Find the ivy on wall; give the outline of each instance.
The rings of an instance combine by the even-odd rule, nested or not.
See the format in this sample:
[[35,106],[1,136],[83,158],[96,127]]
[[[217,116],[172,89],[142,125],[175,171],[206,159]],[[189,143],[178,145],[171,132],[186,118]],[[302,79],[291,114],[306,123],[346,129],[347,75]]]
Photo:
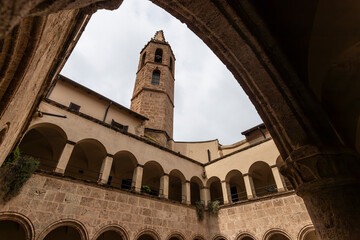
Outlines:
[[13,197],[17,195],[20,191],[22,187],[31,176],[36,169],[37,169],[40,161],[30,156],[22,155],[18,147],[17,147],[13,153],[12,152],[3,165],[0,169],[0,201],[5,202],[9,201]]

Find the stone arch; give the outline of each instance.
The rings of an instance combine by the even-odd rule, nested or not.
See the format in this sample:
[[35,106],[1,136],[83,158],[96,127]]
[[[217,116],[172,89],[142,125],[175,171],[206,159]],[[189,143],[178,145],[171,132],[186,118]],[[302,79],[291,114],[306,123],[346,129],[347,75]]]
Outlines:
[[195,240],[205,240],[205,239],[202,235],[198,234],[195,235],[190,239]]
[[57,125],[50,123],[40,123],[30,127],[20,142],[19,147],[22,153],[39,159],[40,161],[39,169],[46,171],[54,171],[60,158],[60,157],[68,139],[67,135],[63,129]]
[[193,176],[190,180],[190,192],[191,204],[194,205],[197,201],[201,201],[201,194],[200,192],[203,187],[204,187],[203,183],[198,176]]
[[208,180],[206,184],[207,188],[209,188],[210,193],[210,197],[211,201],[220,201],[220,204],[222,204],[224,203],[222,189],[221,182],[219,178],[215,176],[214,176],[209,179]]
[[[35,239],[35,232],[34,227],[31,221],[25,216],[21,214],[13,212],[3,212],[1,213],[0,214],[0,234],[1,236],[5,236],[5,233],[2,233],[3,230],[6,230],[8,232],[6,234],[11,234],[10,238],[14,240],[18,240],[18,239],[13,237],[11,229],[16,228],[15,233],[16,231],[17,237],[21,237],[19,240],[24,240],[22,239],[31,240]],[[1,223],[5,223],[4,229],[1,228]],[[23,231],[19,230],[18,227],[19,225]]]
[[298,240],[320,240],[320,239],[317,234],[313,225],[308,225],[304,227],[300,230],[300,231],[298,235]]
[[291,238],[289,234],[285,231],[281,229],[275,228],[277,229],[271,229],[267,231],[264,235],[263,240],[291,240]]
[[154,161],[149,161],[144,164],[143,171],[142,186],[147,186],[150,188],[150,192],[144,191],[144,189],[142,189],[143,192],[148,193],[152,195],[157,196],[160,194],[162,194],[162,190],[160,184],[160,180],[163,176],[164,175],[164,171],[162,167],[158,162]]
[[242,232],[238,234],[235,238],[235,240],[256,240],[256,238],[254,237],[255,236],[247,232]]
[[113,161],[108,181],[108,185],[127,190],[130,190],[132,185],[132,181],[134,170],[137,166],[138,162],[136,158],[131,152],[127,151],[120,151],[113,155]]
[[172,200],[179,202],[182,202],[186,200],[186,193],[184,193],[184,189],[187,187],[183,185],[187,184],[186,183],[186,181],[185,177],[182,172],[177,169],[173,169],[175,170],[170,171],[169,176],[169,199]]
[[249,175],[252,179],[253,184],[253,188],[255,192],[256,196],[262,196],[274,193],[278,192],[277,191],[277,189],[274,177],[271,170],[270,166],[266,163],[262,161],[258,161],[254,163],[253,163],[249,169]]
[[[116,235],[122,238],[120,239],[122,240],[129,240],[129,236],[126,230],[122,227],[118,225],[108,225],[103,227],[94,235],[93,240],[109,240],[116,239],[115,237]],[[106,236],[101,238],[102,235],[107,233],[111,233]]]
[[[62,230],[62,228],[66,227],[70,227],[71,229],[71,234],[76,234],[77,239],[82,240],[88,240],[88,233],[84,225],[80,222],[76,220],[70,219],[62,219],[64,220],[60,220],[53,223],[47,227],[42,231],[37,239],[40,240],[52,240],[53,235],[57,234],[58,233],[54,231]],[[62,238],[65,239],[67,238]]]
[[134,239],[137,240],[160,240],[160,235],[153,229],[144,229],[142,230],[138,233]]
[[106,150],[102,143],[97,140],[93,139],[84,139],[76,143],[72,152],[67,166],[65,170],[65,175],[73,177],[90,181],[97,182],[98,180],[102,164],[107,154]]
[[184,240],[186,239],[184,235],[182,233],[178,232],[175,232],[171,233],[168,237],[167,235],[166,240]]
[[238,201],[247,199],[247,194],[243,177],[242,173],[238,170],[234,169],[235,170],[231,170],[226,176],[225,179],[227,186],[228,196],[229,194],[229,200],[232,202],[238,202]]
[[215,235],[212,239],[213,240],[225,240],[229,239],[227,238],[223,235],[217,234],[219,235]]

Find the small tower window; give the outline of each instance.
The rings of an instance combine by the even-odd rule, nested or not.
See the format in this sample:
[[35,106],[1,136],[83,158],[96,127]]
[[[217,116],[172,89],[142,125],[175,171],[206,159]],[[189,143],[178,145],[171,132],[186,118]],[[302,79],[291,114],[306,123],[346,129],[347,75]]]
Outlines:
[[163,52],[162,49],[158,49],[160,48],[156,49],[155,56],[155,57],[154,61],[158,63],[162,63],[162,56]]
[[145,51],[142,57],[141,66],[142,67],[145,63],[146,53]]
[[150,82],[154,85],[159,85],[160,79],[160,71],[158,70],[154,70],[152,76],[152,82]]
[[170,66],[170,70],[173,74],[173,61],[171,57],[170,58],[170,64],[169,68]]

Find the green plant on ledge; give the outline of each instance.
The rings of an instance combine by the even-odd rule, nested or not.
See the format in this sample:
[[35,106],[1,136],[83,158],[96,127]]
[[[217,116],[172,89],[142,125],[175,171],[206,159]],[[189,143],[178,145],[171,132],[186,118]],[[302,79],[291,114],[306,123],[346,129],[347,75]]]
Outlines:
[[142,191],[149,194],[150,192],[151,194],[151,188],[150,187],[146,185],[142,185],[141,188]]
[[32,174],[37,168],[39,164],[39,161],[29,156],[22,156],[18,147],[10,155],[6,160],[2,167],[0,169],[0,199],[4,202],[8,201],[19,193],[22,187],[31,176]]
[[203,203],[201,201],[197,201],[196,203],[195,201],[195,204],[197,215],[199,221],[202,221],[204,218],[204,212],[205,208]]
[[220,201],[216,200],[214,201],[208,201],[208,206],[207,206],[209,214],[214,216],[218,216]]

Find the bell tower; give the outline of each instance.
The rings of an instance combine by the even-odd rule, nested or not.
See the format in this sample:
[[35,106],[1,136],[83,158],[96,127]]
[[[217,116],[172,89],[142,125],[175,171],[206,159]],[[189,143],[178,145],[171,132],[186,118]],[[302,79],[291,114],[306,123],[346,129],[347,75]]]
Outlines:
[[145,123],[145,136],[149,137],[164,147],[170,147],[168,142],[173,136],[173,120],[174,98],[174,73],[175,57],[168,42],[165,41],[164,32],[161,30],[156,32],[154,37],[147,43],[140,53],[140,58],[139,63],[130,109],[143,115],[150,119]]

